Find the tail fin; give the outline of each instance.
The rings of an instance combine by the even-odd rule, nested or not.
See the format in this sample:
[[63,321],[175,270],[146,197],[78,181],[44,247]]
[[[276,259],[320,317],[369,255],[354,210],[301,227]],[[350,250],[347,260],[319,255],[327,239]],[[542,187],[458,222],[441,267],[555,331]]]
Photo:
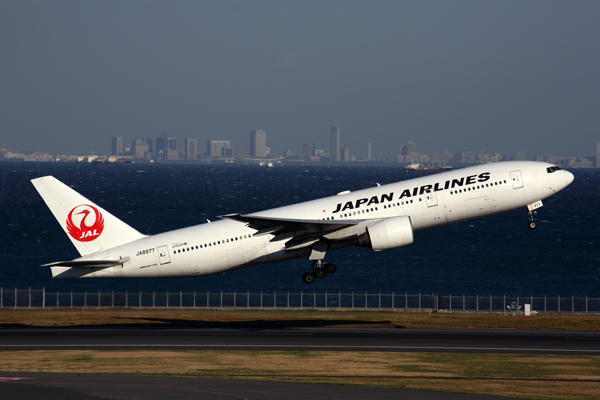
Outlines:
[[84,256],[137,240],[146,236],[134,229],[100,207],[87,199],[52,176],[45,176],[31,181],[80,254]]

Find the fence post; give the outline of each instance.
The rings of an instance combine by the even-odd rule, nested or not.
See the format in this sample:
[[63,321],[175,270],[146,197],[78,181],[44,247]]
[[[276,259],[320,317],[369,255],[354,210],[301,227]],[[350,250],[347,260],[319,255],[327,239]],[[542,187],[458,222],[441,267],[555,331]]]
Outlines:
[[0,287],[0,308],[3,308],[3,289],[4,288]]
[[43,301],[42,308],[45,308],[45,304],[46,300],[45,295],[45,287],[43,287]]
[[29,296],[28,304],[28,308],[31,308],[31,287],[29,287],[29,292],[28,296]]
[[367,308],[368,302],[367,292],[365,292],[365,308]]
[[220,295],[220,307],[222,310],[223,306],[223,293],[221,290]]
[[290,296],[289,295],[289,290],[287,293],[287,307],[289,310],[290,305],[289,307],[289,300]]
[[235,310],[236,304],[236,292],[234,289],[233,300],[233,307]]
[[558,313],[560,313],[560,295],[558,295]]
[[262,310],[263,306],[263,299],[262,290],[260,293],[260,307]]
[[126,291],[125,296],[125,308],[128,308],[128,291]]
[[381,309],[381,292],[379,292],[379,309]]
[[193,307],[195,310],[196,306],[196,292],[194,289],[193,294]]
[[15,310],[17,307],[17,296],[18,296],[17,292],[17,288],[15,286],[15,290],[14,305]]
[[503,307],[504,313],[506,316],[506,295],[503,295]]
[[325,307],[327,310],[327,298],[328,300],[327,294],[327,290],[325,293]]
[[111,307],[114,308],[114,291],[112,291],[111,294]]
[[87,308],[87,291],[84,291],[84,309]]
[[300,308],[303,308],[303,293],[302,290],[300,294],[301,296],[301,301]]
[[57,310],[59,307],[59,291],[57,291]]
[[166,296],[166,308],[170,307],[169,306],[169,292],[167,289]]
[[419,291],[419,311],[421,308],[421,294]]
[[586,309],[586,313],[588,313],[588,301],[587,294],[585,298]]
[[548,311],[547,310],[547,297],[545,294],[544,299],[544,312]]
[[479,311],[479,306],[478,293],[476,296],[476,311]]
[[406,291],[405,293],[405,309],[409,308],[408,307],[408,296]]
[[392,292],[392,311],[394,308],[394,292]]
[[452,296],[450,293],[449,298],[449,311],[453,310],[452,309]]
[[71,308],[73,308],[73,293],[71,290],[71,297],[70,295],[71,299]]
[[316,308],[316,291],[314,291],[313,294],[314,295],[313,298],[313,308]]
[[530,304],[530,310],[534,310],[533,301],[533,295],[531,295]]
[[209,306],[209,292],[207,289],[207,298],[206,296],[207,303],[206,303],[207,305],[206,306],[208,310]]
[[142,306],[142,292],[140,289],[139,296],[139,307],[141,310]]
[[492,304],[493,299],[491,294],[490,296],[490,312],[491,312],[493,311]]
[[101,306],[101,293],[99,289],[98,294],[98,308],[102,307]]
[[352,292],[352,309],[354,309],[354,292]]
[[180,303],[179,308],[182,308],[182,290],[180,290]]
[[247,308],[250,308],[249,303],[249,291],[247,291]]
[[153,296],[152,300],[153,308],[155,308],[155,291],[153,291]]
[[276,308],[276,290],[274,293],[274,308]]
[[338,308],[341,308],[341,291],[339,291],[338,294]]
[[465,296],[463,293],[463,311],[465,311]]

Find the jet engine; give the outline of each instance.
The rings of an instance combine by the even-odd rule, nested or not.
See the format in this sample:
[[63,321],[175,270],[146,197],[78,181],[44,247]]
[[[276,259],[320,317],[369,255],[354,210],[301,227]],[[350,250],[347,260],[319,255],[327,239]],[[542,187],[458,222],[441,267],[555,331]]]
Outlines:
[[409,216],[397,216],[399,217],[386,218],[367,227],[367,232],[358,237],[359,246],[363,247],[367,247],[375,251],[380,251],[404,246],[414,243],[413,232],[411,221]]

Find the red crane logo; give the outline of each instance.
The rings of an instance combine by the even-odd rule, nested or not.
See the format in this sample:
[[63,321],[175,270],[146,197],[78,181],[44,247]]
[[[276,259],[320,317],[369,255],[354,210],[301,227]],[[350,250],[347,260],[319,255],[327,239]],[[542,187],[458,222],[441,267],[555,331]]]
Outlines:
[[95,206],[83,204],[73,208],[68,215],[66,223],[68,232],[75,240],[83,242],[89,242],[98,238],[102,232],[104,227],[104,219],[102,215]]

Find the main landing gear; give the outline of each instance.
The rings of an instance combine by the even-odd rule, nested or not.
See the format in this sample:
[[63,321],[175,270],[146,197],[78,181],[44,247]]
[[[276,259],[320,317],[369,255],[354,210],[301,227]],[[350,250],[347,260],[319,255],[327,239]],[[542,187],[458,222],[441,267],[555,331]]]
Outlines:
[[320,279],[324,278],[326,274],[332,274],[337,271],[337,267],[335,264],[327,262],[323,263],[319,260],[317,260],[312,263],[313,272],[305,272],[302,276],[303,281],[308,284],[312,284],[315,280],[316,277]]

